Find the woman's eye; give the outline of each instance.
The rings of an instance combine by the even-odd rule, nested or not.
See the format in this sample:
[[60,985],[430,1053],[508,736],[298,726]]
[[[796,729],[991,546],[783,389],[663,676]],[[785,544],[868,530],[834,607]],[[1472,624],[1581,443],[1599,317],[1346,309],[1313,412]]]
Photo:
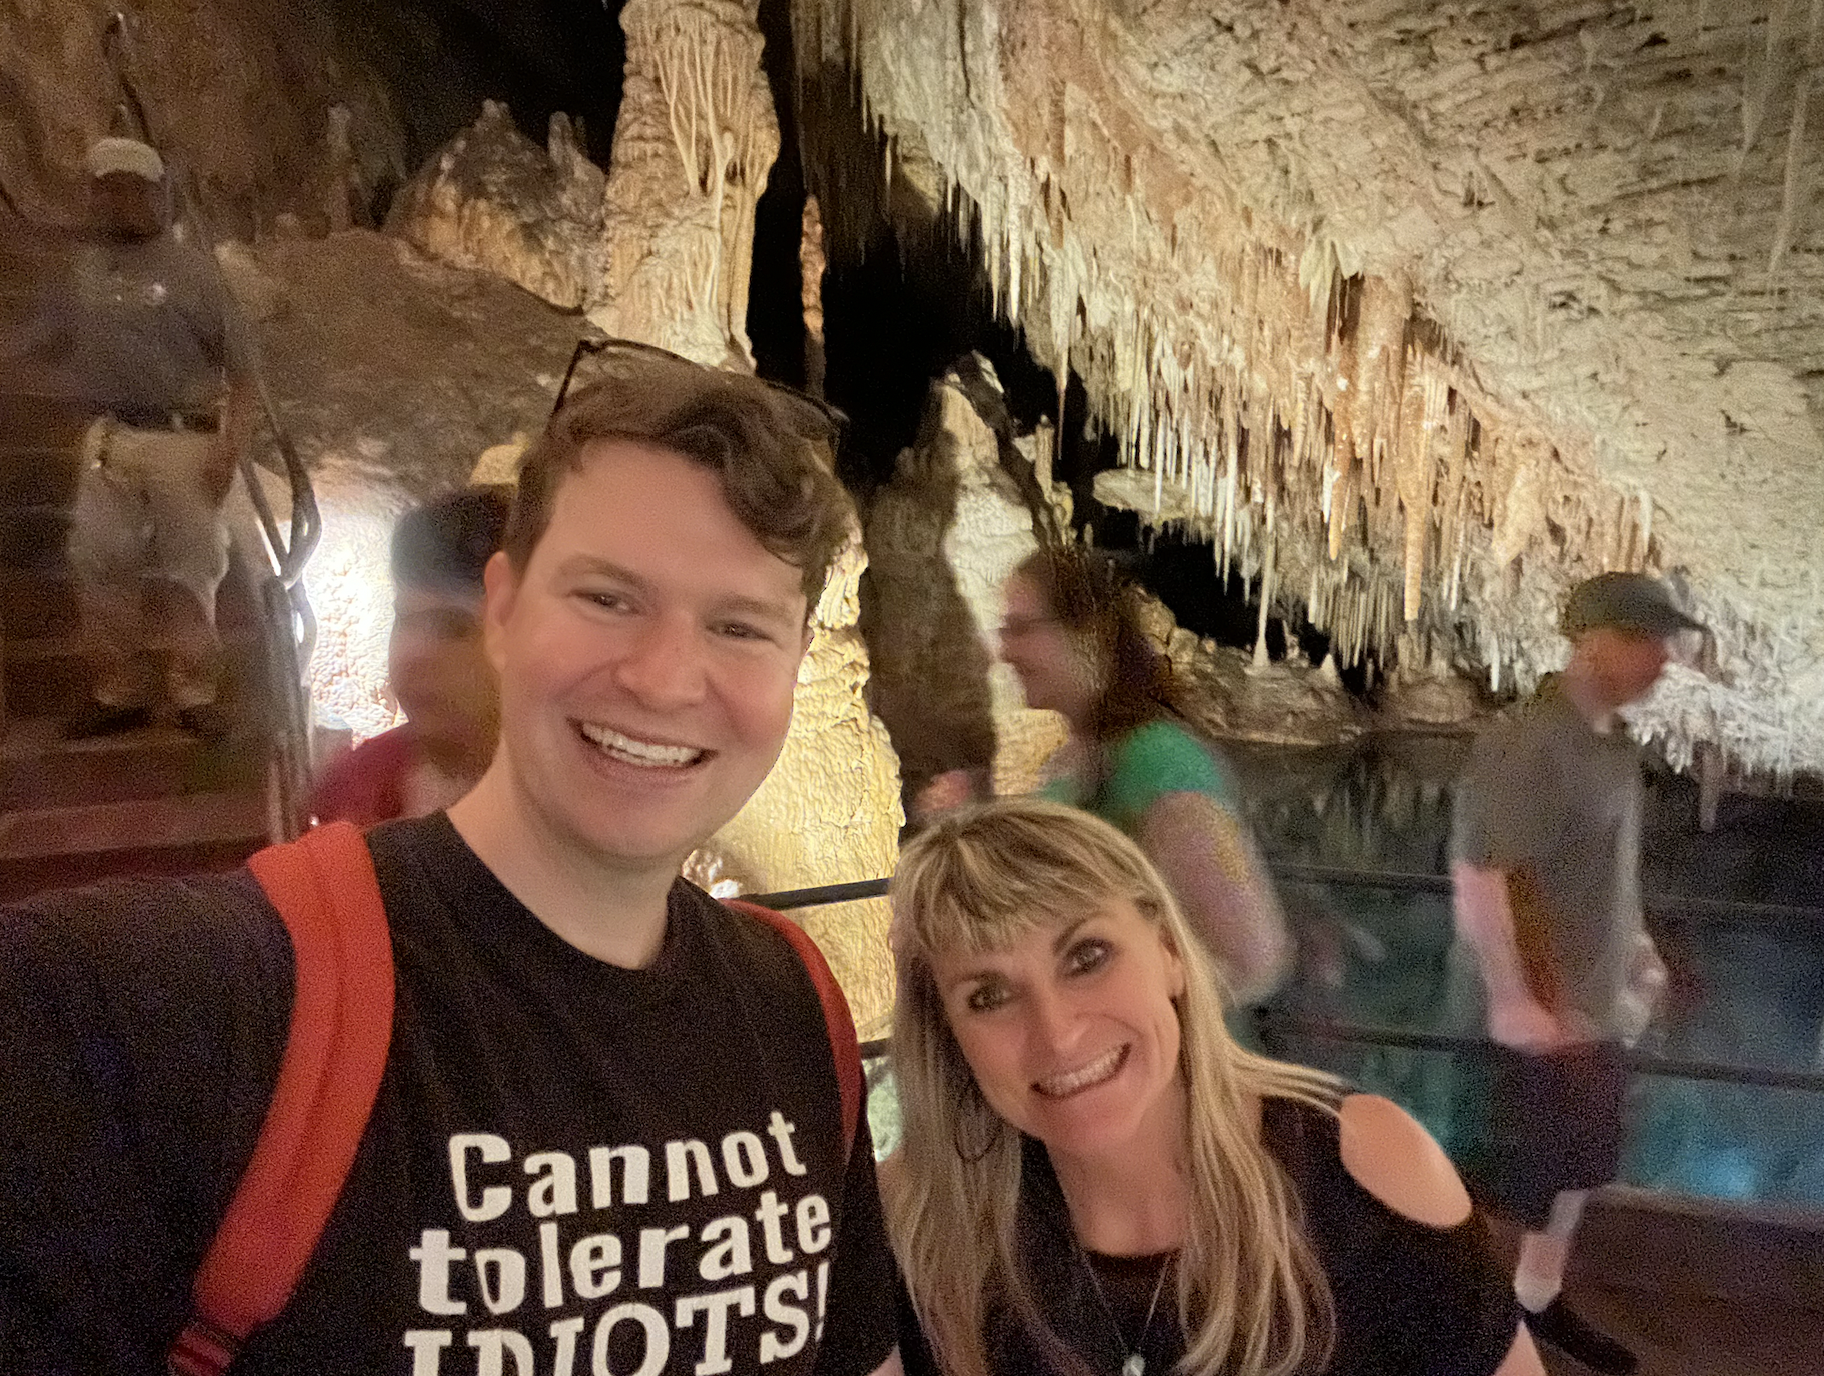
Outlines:
[[997,983],[991,983],[978,986],[969,993],[966,1002],[970,1012],[989,1012],[1002,1006],[1007,1002],[1008,993],[1004,985]]
[[1105,964],[1112,950],[1106,942],[1099,940],[1086,940],[1077,943],[1070,948],[1066,956],[1066,966],[1069,973],[1078,974],[1090,972]]

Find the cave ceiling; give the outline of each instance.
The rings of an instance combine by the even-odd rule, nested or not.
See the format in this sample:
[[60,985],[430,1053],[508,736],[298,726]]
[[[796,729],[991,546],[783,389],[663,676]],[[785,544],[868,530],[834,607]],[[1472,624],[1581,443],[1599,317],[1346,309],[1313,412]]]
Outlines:
[[1676,667],[1637,723],[1680,764],[1708,740],[1741,766],[1781,774],[1824,766],[1824,145],[1824,2],[1459,4],[1358,0],[1114,3],[1103,0],[793,0],[802,79],[854,82],[898,176],[980,238],[1001,307],[1050,366],[1067,356],[1100,423],[1122,438],[1124,471],[1102,476],[1100,496],[1211,540],[1215,558],[1262,580],[1281,608],[1311,616],[1349,656],[1426,652],[1524,686],[1562,659],[1554,611],[1570,582],[1609,567],[1667,573],[1717,632],[1717,663],[1708,674]]

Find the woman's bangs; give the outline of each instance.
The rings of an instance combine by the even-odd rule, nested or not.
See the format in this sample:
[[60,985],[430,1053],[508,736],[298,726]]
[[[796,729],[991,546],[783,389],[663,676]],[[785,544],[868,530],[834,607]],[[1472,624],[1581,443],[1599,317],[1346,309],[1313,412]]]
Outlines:
[[976,956],[1007,948],[1035,929],[1100,911],[1122,896],[1122,888],[1093,873],[1067,851],[1046,846],[1022,846],[1020,854],[1009,854],[1007,847],[976,846],[965,838],[920,878],[924,881],[900,899],[912,907],[918,941],[927,953],[942,951]]

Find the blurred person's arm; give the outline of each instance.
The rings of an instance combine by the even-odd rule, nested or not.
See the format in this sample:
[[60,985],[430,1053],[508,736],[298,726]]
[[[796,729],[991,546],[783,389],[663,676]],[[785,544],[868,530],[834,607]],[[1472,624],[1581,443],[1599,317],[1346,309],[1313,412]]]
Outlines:
[[1205,793],[1172,792],[1158,798],[1143,814],[1136,840],[1171,888],[1186,919],[1221,967],[1235,1002],[1245,1005],[1258,1003],[1271,994],[1285,978],[1293,952],[1286,921],[1265,869],[1247,833],[1228,808]]
[[1537,994],[1543,972],[1536,954],[1530,962],[1522,953],[1512,903],[1513,883],[1509,871],[1459,862],[1453,866],[1453,913],[1457,932],[1475,954],[1487,995],[1489,1035],[1499,1043],[1516,1049],[1538,1052],[1551,1050],[1588,1035],[1566,1018],[1554,1013]]
[[1645,1031],[1666,994],[1669,982],[1668,971],[1651,936],[1643,929],[1636,933],[1621,997],[1622,1041],[1631,1047]]

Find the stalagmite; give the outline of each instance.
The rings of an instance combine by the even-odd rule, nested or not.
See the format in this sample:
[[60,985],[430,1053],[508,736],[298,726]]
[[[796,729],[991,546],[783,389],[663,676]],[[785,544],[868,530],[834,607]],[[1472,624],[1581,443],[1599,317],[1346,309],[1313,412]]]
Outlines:
[[614,139],[614,157],[604,194],[604,268],[592,301],[590,319],[607,333],[652,342],[712,365],[753,369],[745,327],[754,212],[779,148],[778,127],[762,64],[756,0],[628,0],[620,16],[627,43],[626,71]]
[[[777,123],[762,63],[756,0],[628,0],[620,15],[627,40],[627,66],[604,200],[604,266],[589,319],[604,331],[673,350],[710,366],[751,372],[753,363],[745,330],[755,208],[780,145]],[[869,658],[859,630],[859,579],[867,564],[856,529],[812,618],[813,643],[801,667],[792,728],[778,763],[748,805],[695,857],[699,873],[723,875],[747,890],[792,888],[880,877],[893,869],[901,818],[897,764],[884,728],[863,701]],[[828,955],[865,1036],[881,1029],[892,1002],[892,973],[884,942],[885,904],[874,901],[796,913]]]

